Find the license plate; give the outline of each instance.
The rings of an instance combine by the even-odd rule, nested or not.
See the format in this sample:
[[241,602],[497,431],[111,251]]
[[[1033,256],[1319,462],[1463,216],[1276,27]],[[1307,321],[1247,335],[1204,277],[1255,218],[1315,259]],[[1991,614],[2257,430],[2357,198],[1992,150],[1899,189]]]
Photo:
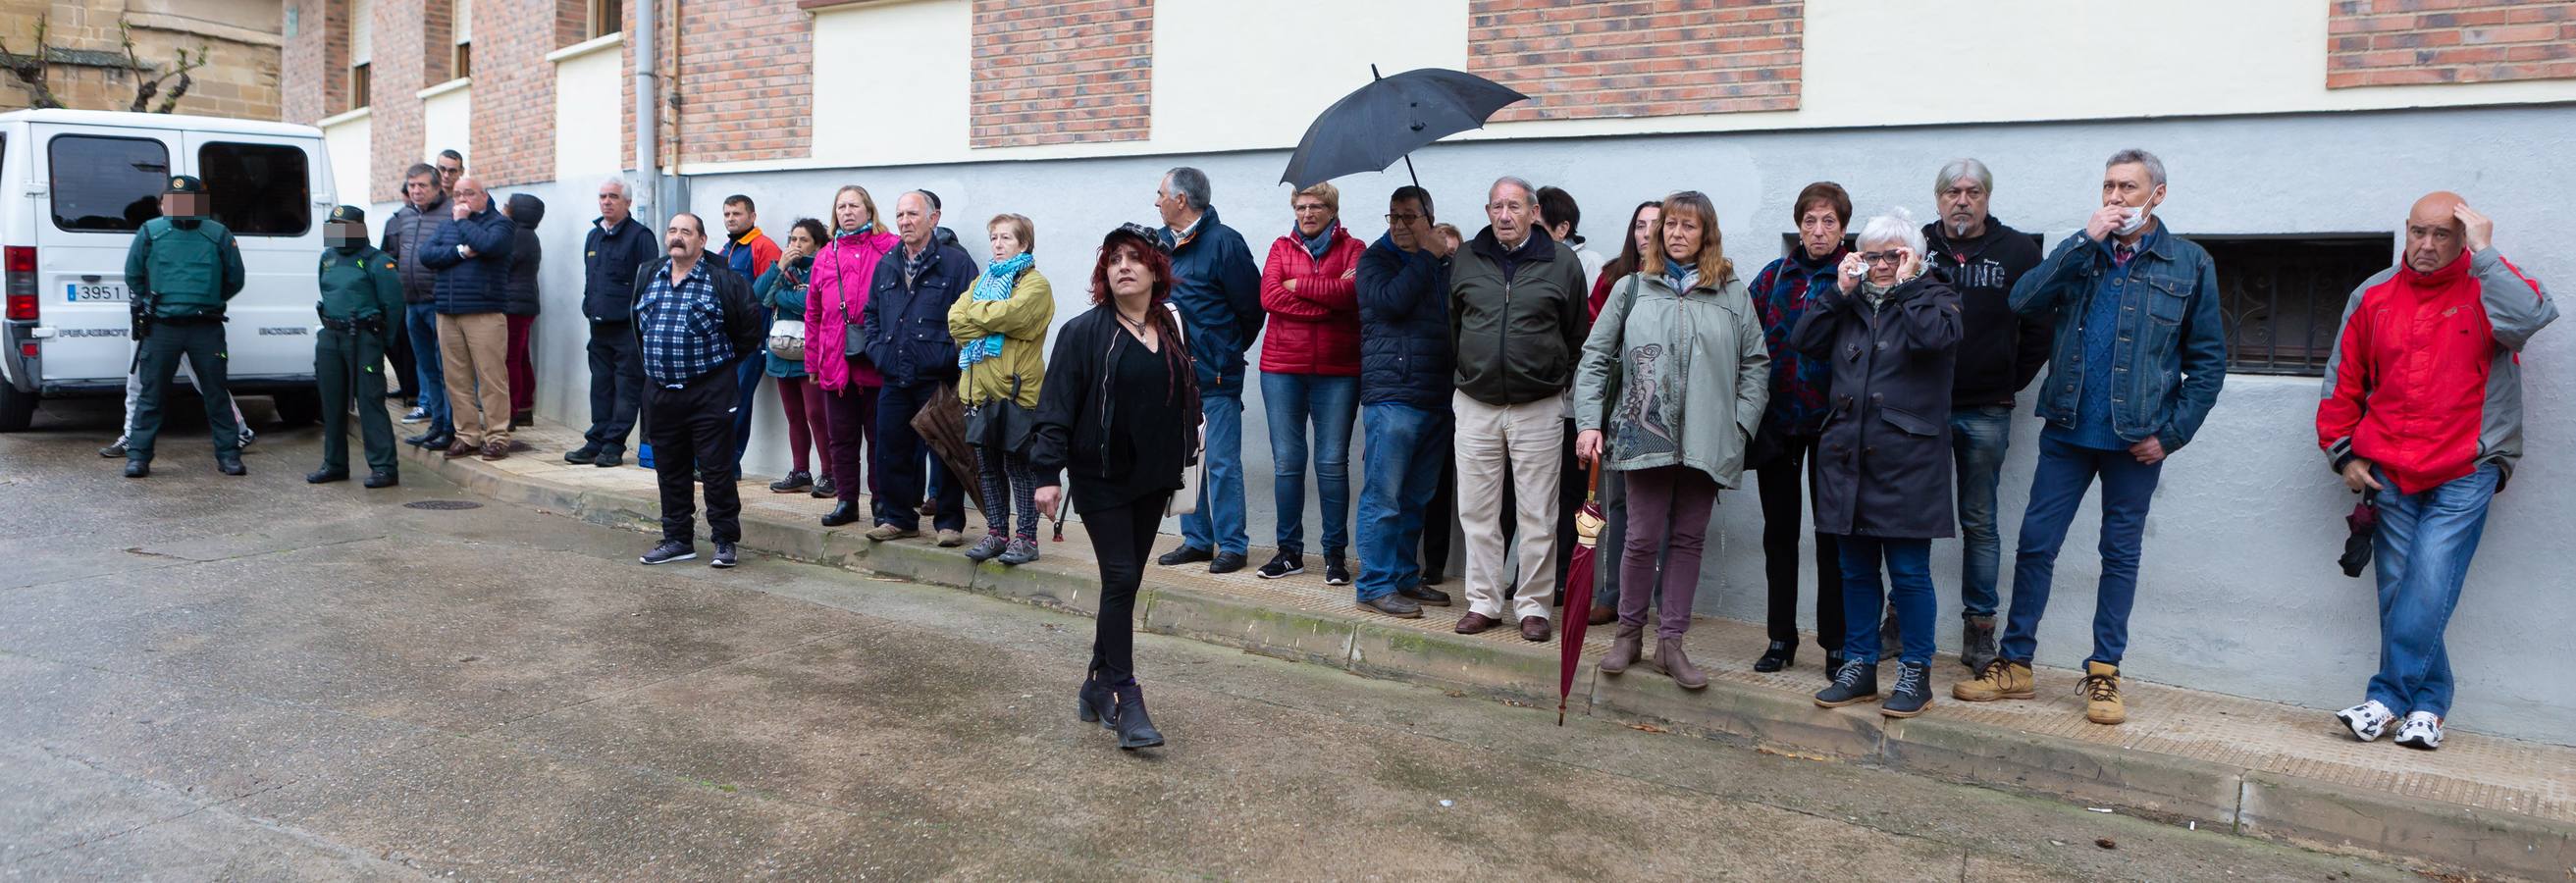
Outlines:
[[79,303],[125,302],[128,298],[127,288],[121,284],[109,283],[68,283],[67,288],[67,302]]

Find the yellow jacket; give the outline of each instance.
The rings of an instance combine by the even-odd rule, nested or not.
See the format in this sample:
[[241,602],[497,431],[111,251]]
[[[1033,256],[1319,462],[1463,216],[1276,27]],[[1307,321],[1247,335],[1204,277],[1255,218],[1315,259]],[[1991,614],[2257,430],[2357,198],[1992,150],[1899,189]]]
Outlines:
[[1000,355],[966,368],[957,387],[961,400],[969,406],[1012,396],[1014,379],[1019,380],[1015,402],[1023,407],[1036,408],[1045,371],[1043,346],[1055,306],[1050,285],[1034,267],[1021,273],[1008,300],[976,301],[970,291],[959,294],[949,312],[949,330],[960,345],[997,333],[1006,337]]

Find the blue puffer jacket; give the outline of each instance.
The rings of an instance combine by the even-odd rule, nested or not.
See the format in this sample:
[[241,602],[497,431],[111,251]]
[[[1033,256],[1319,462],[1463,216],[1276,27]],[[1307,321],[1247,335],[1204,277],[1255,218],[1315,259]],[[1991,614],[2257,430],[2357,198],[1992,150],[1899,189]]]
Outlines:
[[[509,262],[514,243],[515,223],[487,204],[484,210],[459,221],[443,225],[419,250],[418,257],[422,264],[437,273],[433,287],[435,312],[453,315],[503,312],[508,301]],[[470,259],[458,253],[459,244],[469,247],[477,254]]]
[[1444,262],[1426,252],[1404,252],[1383,234],[1361,257],[1356,274],[1361,330],[1361,403],[1370,404],[1391,403],[1444,412],[1450,404],[1454,367],[1448,313],[1449,274]]
[[1261,332],[1267,317],[1260,300],[1260,271],[1240,233],[1220,222],[1217,211],[1211,206],[1198,223],[1190,239],[1180,242],[1167,227],[1156,232],[1172,252],[1173,282],[1169,295],[1184,319],[1202,397],[1240,397],[1246,361],[1243,355]]
[[958,296],[970,296],[979,268],[967,253],[950,238],[929,243],[929,263],[908,284],[905,276],[906,250],[900,245],[879,261],[862,320],[866,354],[891,388],[958,378],[960,373],[956,343],[948,328],[948,312]]

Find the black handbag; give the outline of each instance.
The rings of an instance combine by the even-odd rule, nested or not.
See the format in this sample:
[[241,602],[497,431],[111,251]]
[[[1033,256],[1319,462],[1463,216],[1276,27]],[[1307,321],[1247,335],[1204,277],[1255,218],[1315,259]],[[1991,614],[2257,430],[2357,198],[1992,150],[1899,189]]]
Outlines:
[[973,444],[993,451],[1014,454],[1024,453],[1033,435],[1036,419],[1034,410],[1017,404],[1017,397],[1022,385],[1022,377],[1013,376],[1010,396],[966,407],[965,417],[968,437]]

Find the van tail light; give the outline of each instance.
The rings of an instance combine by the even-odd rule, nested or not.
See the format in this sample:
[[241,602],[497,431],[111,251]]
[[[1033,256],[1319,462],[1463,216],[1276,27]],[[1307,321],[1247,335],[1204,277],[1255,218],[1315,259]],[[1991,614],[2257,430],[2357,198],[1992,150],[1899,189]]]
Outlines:
[[0,273],[0,290],[5,290],[7,320],[34,321],[39,319],[36,276],[37,266],[37,249],[29,246],[7,246],[5,250],[5,273]]

